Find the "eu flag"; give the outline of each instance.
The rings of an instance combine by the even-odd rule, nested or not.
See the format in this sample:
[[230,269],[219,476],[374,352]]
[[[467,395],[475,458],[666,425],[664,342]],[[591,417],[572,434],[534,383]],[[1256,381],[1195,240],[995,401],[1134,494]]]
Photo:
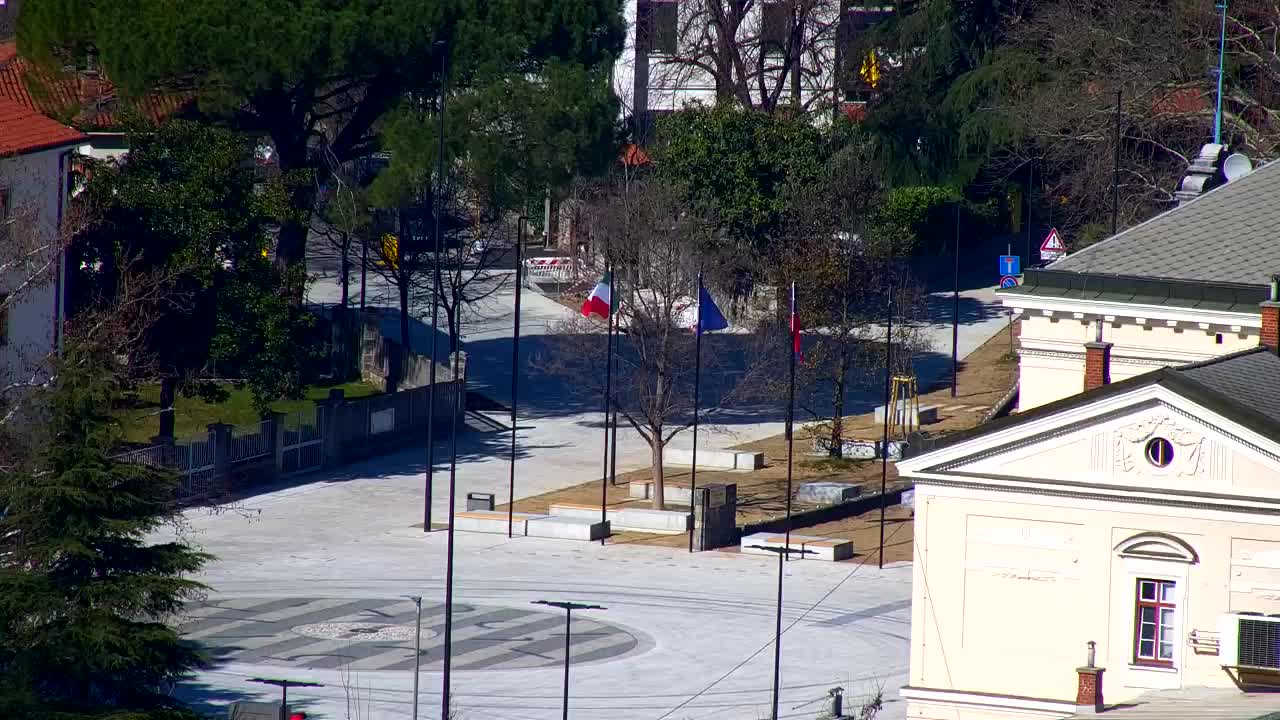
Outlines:
[[728,328],[728,323],[720,310],[715,304],[706,288],[700,284],[699,292],[697,328],[698,333],[722,330]]

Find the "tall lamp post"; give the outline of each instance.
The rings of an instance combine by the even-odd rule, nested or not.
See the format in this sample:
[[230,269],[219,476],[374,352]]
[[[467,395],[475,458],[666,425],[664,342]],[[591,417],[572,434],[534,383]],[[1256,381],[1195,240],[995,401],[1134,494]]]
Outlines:
[[519,360],[521,297],[523,278],[523,254],[524,236],[528,218],[522,215],[517,219],[517,230],[515,272],[516,283],[514,299],[514,314],[511,395],[511,442],[509,478],[508,527],[508,538],[513,537],[514,511],[514,492],[517,445],[517,396],[519,372],[518,368]]
[[248,682],[264,684],[279,687],[281,688],[282,696],[279,712],[279,720],[286,720],[287,706],[287,691],[289,687],[324,687],[323,684],[310,682],[256,677],[248,679]]
[[436,41],[433,46],[441,52],[438,124],[438,151],[434,202],[433,200],[434,231],[432,314],[427,423],[427,457],[424,494],[424,532],[431,532],[432,497],[434,467],[434,429],[436,378],[436,354],[439,301],[442,286],[440,256],[442,250],[441,219],[444,191],[445,120],[447,62],[448,57],[447,44],[443,41]]
[[782,620],[784,561],[791,555],[816,554],[815,551],[787,546],[782,547],[759,545],[752,545],[747,547],[774,553],[779,557],[776,607],[775,650],[773,684],[771,720],[779,720],[780,675],[780,645],[782,630]]
[[416,627],[414,647],[415,654],[412,712],[412,720],[417,720],[418,716],[419,692],[420,667],[421,653],[420,645],[421,637],[422,605],[422,597],[413,595],[402,595],[416,604]]
[[569,679],[571,636],[571,615],[573,610],[608,610],[603,606],[562,601],[536,600],[532,604],[549,606],[564,609],[566,613],[564,670],[562,716],[562,720],[568,720],[569,696]]

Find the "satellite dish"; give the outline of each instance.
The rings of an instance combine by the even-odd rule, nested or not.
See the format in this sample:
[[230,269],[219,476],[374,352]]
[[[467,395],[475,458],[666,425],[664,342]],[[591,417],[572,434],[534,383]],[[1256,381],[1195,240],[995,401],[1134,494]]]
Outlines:
[[1240,153],[1234,153],[1225,158],[1222,168],[1222,172],[1228,182],[1238,179],[1252,172],[1253,168],[1252,164],[1248,157]]

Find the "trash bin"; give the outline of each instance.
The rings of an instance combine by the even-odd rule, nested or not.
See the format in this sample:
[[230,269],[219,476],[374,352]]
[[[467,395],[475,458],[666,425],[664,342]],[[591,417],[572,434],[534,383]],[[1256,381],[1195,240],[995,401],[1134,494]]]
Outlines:
[[469,512],[478,510],[491,511],[495,509],[495,495],[491,493],[486,493],[468,492],[466,500],[466,508]]

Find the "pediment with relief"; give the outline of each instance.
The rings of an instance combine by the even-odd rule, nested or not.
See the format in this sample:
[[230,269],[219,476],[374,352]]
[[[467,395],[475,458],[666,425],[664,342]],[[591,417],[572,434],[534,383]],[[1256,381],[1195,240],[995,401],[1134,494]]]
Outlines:
[[[1115,448],[1114,460],[1117,470],[1122,473],[1132,473],[1171,474],[1182,477],[1201,474],[1202,447],[1205,441],[1204,433],[1190,427],[1166,411],[1159,410],[1140,421],[1119,427],[1113,433]],[[1161,466],[1158,459],[1151,458],[1151,443],[1160,439],[1167,440],[1171,452],[1167,465]]]

